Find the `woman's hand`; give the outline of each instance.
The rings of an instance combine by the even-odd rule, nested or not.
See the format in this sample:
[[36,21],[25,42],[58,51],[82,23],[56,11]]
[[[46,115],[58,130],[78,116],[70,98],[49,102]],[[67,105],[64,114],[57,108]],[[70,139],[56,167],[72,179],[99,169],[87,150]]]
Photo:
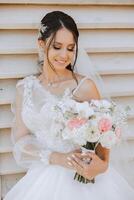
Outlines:
[[62,166],[66,168],[74,169],[71,164],[70,161],[72,160],[70,159],[74,157],[72,156],[76,153],[80,153],[82,151],[80,149],[66,153],[54,152],[50,155],[50,161],[49,159],[50,164],[58,165]]
[[88,152],[83,154],[79,153],[74,153],[72,158],[71,156],[70,159],[70,166],[77,171],[77,173],[90,180],[91,180],[96,176],[101,173],[103,173],[107,170],[108,166],[108,162],[103,160],[96,155],[95,153]]

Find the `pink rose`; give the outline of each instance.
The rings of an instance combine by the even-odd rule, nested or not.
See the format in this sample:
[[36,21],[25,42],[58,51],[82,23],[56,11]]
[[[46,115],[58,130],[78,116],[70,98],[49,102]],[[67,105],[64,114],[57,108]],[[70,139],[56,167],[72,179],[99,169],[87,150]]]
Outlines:
[[115,129],[115,133],[118,139],[119,138],[121,137],[121,128],[117,127]]
[[101,132],[105,132],[110,130],[112,127],[112,123],[110,119],[106,118],[102,118],[99,122],[99,129]]
[[81,118],[82,119],[76,118],[72,119],[68,122],[67,126],[68,124],[68,126],[71,130],[75,128],[78,128],[83,125],[87,122],[87,119]]

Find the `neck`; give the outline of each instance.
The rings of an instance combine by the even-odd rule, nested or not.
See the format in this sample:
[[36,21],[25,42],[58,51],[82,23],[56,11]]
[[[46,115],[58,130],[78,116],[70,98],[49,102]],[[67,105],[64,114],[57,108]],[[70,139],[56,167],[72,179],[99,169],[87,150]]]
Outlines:
[[43,65],[43,70],[42,74],[43,76],[47,81],[48,82],[55,82],[59,81],[63,79],[63,80],[70,76],[70,71],[65,68],[66,69],[62,69],[54,71],[50,66],[46,65],[44,67]]

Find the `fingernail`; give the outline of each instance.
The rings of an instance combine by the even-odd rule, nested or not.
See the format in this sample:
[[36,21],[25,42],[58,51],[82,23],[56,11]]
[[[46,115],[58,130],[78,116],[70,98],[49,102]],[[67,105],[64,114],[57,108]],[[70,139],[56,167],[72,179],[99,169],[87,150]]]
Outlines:
[[71,158],[69,157],[66,158],[70,161],[71,161]]
[[87,155],[86,152],[82,152],[81,155]]
[[73,158],[77,158],[76,157],[73,153],[72,156]]
[[72,166],[73,165],[69,162],[68,161],[68,165]]

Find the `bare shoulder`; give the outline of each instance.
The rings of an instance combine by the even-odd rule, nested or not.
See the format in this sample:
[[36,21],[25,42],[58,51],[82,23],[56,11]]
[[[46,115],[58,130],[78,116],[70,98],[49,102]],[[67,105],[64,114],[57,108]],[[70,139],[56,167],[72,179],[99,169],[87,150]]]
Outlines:
[[91,99],[100,99],[100,95],[95,83],[90,79],[88,79],[88,78],[84,81],[83,86],[85,89],[85,93],[86,97],[90,100]]
[[80,86],[79,90],[76,92],[76,96],[82,100],[83,101],[87,101],[93,99],[100,99],[100,95],[95,83],[90,79],[88,78],[84,78],[86,77],[79,74],[76,74],[76,76],[78,80],[79,84],[81,80],[84,79],[83,83]]
[[74,73],[78,81],[78,82],[86,76],[84,76],[82,75],[77,73]]

